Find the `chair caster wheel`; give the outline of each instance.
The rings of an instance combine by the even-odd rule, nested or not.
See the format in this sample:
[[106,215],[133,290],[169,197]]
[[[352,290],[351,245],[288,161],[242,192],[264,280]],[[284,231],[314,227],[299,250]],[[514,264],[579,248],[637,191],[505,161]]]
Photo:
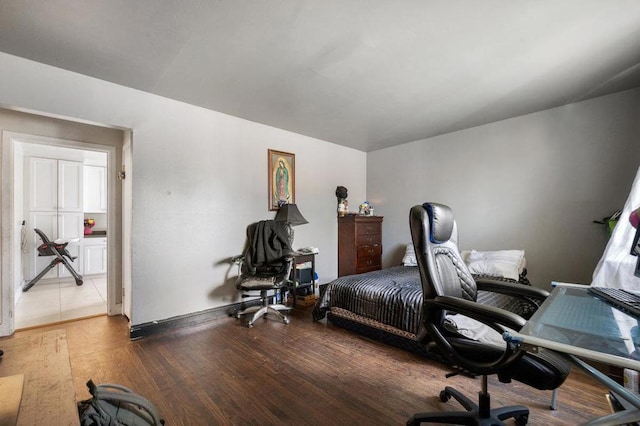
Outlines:
[[235,316],[236,319],[239,319],[243,316],[239,313],[236,313]]
[[440,392],[439,397],[441,402],[446,402],[450,400],[451,398],[451,394],[445,390],[444,390]]
[[252,328],[253,326],[253,322],[248,322],[247,325],[248,328]]
[[515,421],[516,425],[521,426],[525,426],[528,422],[528,417],[527,415],[523,415],[521,416],[517,416],[515,419]]
[[287,318],[283,318],[283,323],[285,324],[289,324],[290,322],[291,321]]
[[83,285],[83,280],[80,280],[76,279],[75,282],[77,286],[79,286]]

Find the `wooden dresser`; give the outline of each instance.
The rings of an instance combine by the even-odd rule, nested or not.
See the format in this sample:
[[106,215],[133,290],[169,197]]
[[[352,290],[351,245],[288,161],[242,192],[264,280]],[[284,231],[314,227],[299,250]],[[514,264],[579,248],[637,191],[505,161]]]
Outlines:
[[338,277],[342,276],[362,273],[381,269],[382,264],[381,260],[382,254],[382,228],[383,216],[376,216],[349,215],[344,217],[338,217]]

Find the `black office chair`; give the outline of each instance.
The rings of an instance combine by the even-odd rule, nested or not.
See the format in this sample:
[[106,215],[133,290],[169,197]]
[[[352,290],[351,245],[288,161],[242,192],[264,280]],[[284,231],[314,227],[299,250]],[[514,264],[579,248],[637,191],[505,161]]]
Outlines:
[[441,401],[445,402],[453,396],[467,411],[431,413],[417,413],[407,421],[407,425],[417,425],[423,422],[478,425],[500,425],[504,419],[514,418],[519,426],[528,423],[529,409],[521,405],[491,409],[486,376],[496,374],[501,382],[508,383],[513,379],[541,390],[554,390],[562,384],[572,368],[567,361],[551,351],[542,350],[534,355],[505,342],[501,345],[470,339],[456,332],[451,326],[450,315],[456,314],[471,318],[500,333],[505,331],[505,326],[518,331],[525,323],[524,319],[513,313],[497,308],[476,303],[477,291],[481,289],[513,295],[519,294],[531,297],[543,297],[548,293],[537,288],[508,283],[492,282],[485,288],[475,282],[460,255],[455,238],[456,227],[451,208],[434,202],[412,207],[410,214],[410,225],[412,238],[415,249],[424,296],[423,320],[428,333],[428,349],[451,362],[459,369],[446,377],[464,372],[482,376],[482,387],[477,405],[454,388],[446,387],[440,394]]
[[50,241],[46,235],[39,229],[35,228],[34,230],[42,240],[42,244],[37,248],[38,256],[55,256],[51,262],[34,278],[25,285],[23,287],[23,292],[27,291],[32,287],[53,268],[62,263],[71,274],[74,277],[76,285],[81,286],[83,283],[83,279],[74,269],[70,262],[72,262],[77,258],[72,256],[66,248],[69,242],[69,241],[62,240]]
[[[250,329],[256,320],[271,313],[274,314],[287,325],[290,319],[282,313],[292,309],[281,303],[269,303],[270,298],[284,297],[283,291],[291,286],[290,278],[293,262],[293,251],[291,247],[293,234],[288,223],[274,220],[265,220],[250,225],[247,229],[247,244],[243,255],[236,256],[231,260],[237,264],[239,273],[236,283],[236,287],[243,292],[242,297],[255,297],[255,291],[259,291],[262,304],[258,306],[251,306],[235,314],[237,318],[248,316],[247,325]],[[273,291],[273,295],[269,296],[268,291]]]

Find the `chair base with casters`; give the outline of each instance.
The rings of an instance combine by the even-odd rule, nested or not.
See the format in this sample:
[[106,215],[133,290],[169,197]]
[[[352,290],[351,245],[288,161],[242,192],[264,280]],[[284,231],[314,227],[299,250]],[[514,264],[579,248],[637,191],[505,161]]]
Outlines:
[[39,274],[25,285],[24,285],[22,289],[24,293],[32,287],[52,269],[62,263],[73,277],[74,277],[76,285],[81,286],[83,283],[83,278],[74,269],[70,262],[75,260],[66,248],[70,241],[66,240],[56,240],[52,242],[41,230],[35,228],[34,231],[38,234],[42,241],[42,244],[37,248],[39,256],[55,256],[48,266],[42,270]]
[[262,301],[262,305],[252,306],[236,313],[236,318],[239,319],[246,315],[247,319],[247,327],[251,328],[256,320],[262,317],[266,318],[268,314],[272,314],[279,318],[285,324],[289,324],[290,320],[283,312],[290,312],[291,307],[281,304],[269,304],[269,297],[267,293],[268,290],[261,290],[260,296]]
[[462,405],[466,411],[431,412],[414,414],[407,422],[407,426],[416,426],[422,423],[438,423],[468,425],[489,426],[502,425],[504,420],[511,418],[515,420],[516,425],[527,425],[529,414],[529,410],[526,406],[518,405],[502,407],[490,409],[490,396],[487,390],[487,376],[482,376],[482,390],[479,394],[477,404],[456,389],[448,386],[440,393],[439,397],[442,402],[446,402],[452,397]]
[[242,273],[244,261],[244,255],[232,257],[231,261],[238,265],[238,270],[239,274],[236,283],[236,287],[243,292],[242,297],[255,297],[255,292],[259,290],[260,294],[261,305],[251,306],[236,313],[235,316],[239,319],[243,317],[247,318],[247,327],[252,328],[256,320],[262,317],[266,319],[269,315],[274,316],[281,320],[284,324],[289,324],[289,319],[283,312],[288,312],[291,308],[283,304],[269,303],[269,291],[273,291],[277,294],[290,286],[290,282],[288,278],[291,272],[293,261],[293,257],[289,256],[285,258],[285,263],[279,267],[277,273],[250,275]]

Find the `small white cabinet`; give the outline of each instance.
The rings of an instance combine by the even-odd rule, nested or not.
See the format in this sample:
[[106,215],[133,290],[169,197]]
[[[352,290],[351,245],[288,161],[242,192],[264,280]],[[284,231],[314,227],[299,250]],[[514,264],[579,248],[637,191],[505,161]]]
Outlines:
[[28,207],[30,211],[83,212],[83,164],[79,162],[33,157],[28,157],[29,200]]
[[98,166],[84,166],[84,212],[89,213],[105,213],[107,210],[107,191],[106,168]]
[[107,272],[107,242],[106,237],[89,237],[84,239],[84,275],[103,274]]

